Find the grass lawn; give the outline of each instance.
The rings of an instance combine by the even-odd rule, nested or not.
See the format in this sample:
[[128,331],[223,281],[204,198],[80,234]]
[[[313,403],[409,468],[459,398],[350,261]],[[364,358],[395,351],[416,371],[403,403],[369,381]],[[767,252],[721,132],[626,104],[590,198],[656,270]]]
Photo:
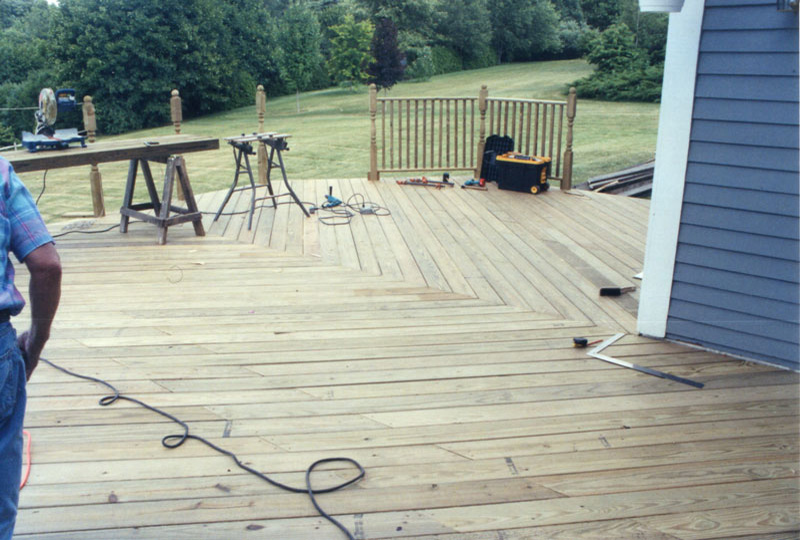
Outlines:
[[[301,113],[297,114],[294,94],[268,100],[265,130],[291,133],[290,151],[285,154],[287,172],[291,180],[366,176],[368,168],[369,127],[368,96],[365,88],[354,92],[344,89],[333,88],[300,94]],[[579,96],[574,135],[574,185],[592,176],[612,171],[653,158],[658,118],[658,104],[622,103],[582,100]],[[488,85],[490,96],[564,100],[568,84],[592,72],[590,67],[583,59],[506,65],[439,76],[425,82],[403,82],[394,87],[389,95],[399,97],[476,96],[482,84]],[[87,168],[52,170],[46,176],[47,190],[39,203],[45,219],[55,219],[69,212],[92,212]],[[187,155],[187,164],[194,190],[199,193],[227,188],[232,180],[235,165],[230,147],[222,143],[220,150]],[[235,110],[185,121],[182,133],[222,137],[257,131],[255,106]],[[128,163],[101,164],[107,212],[114,213],[121,203]],[[117,138],[139,138],[173,133],[172,125],[159,128],[128,133]],[[35,197],[42,189],[42,176],[39,172],[21,176]],[[98,124],[102,130],[102,104],[98,103]],[[169,92],[165,92],[164,105],[168,111]]]

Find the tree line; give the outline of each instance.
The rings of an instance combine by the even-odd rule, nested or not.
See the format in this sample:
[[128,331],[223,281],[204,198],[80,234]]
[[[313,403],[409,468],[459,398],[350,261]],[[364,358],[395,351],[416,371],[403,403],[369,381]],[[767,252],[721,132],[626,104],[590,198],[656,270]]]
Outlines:
[[[171,89],[180,88],[187,116],[198,116],[251,104],[256,84],[263,84],[270,97],[338,85],[354,87],[371,81],[387,89],[400,80],[423,80],[438,74],[511,62],[585,57],[598,68],[591,77],[576,82],[581,97],[658,100],[667,23],[664,16],[639,13],[637,0],[314,0],[61,0],[57,6],[42,0],[3,0],[0,4],[0,108],[9,109],[34,105],[42,87],[75,87],[78,97],[92,94],[102,114],[104,133],[119,133],[162,124],[168,119],[167,98]],[[0,146],[32,127],[31,111],[0,111]]]

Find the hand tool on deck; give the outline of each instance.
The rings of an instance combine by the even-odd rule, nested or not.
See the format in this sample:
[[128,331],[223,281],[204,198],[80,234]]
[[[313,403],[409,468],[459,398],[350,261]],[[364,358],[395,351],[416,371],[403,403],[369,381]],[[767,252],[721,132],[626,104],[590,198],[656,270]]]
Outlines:
[[577,348],[584,348],[591,345],[594,345],[603,341],[604,340],[600,339],[589,342],[587,338],[581,337],[573,337],[573,346]]
[[433,187],[439,189],[443,187],[454,187],[455,184],[452,182],[444,180],[440,181],[430,180],[423,176],[422,178],[414,178],[406,180],[397,180],[398,185],[411,185],[418,186]]
[[650,368],[605,355],[600,353],[605,349],[626,335],[622,333],[618,333],[602,342],[602,343],[587,353],[591,357],[613,364],[635,370],[639,372],[691,386],[700,389],[704,388],[704,383],[698,382]]
[[332,193],[333,187],[329,185],[329,193],[325,195],[327,202],[322,204],[322,208],[331,208],[342,205],[343,203],[341,200],[333,196]]
[[600,289],[599,296],[619,296],[625,293],[633,291],[637,288],[632,286],[630,287],[604,287]]
[[486,191],[489,189],[485,187],[485,179],[481,178],[480,180],[471,179],[466,181],[461,187],[463,189],[472,189]]

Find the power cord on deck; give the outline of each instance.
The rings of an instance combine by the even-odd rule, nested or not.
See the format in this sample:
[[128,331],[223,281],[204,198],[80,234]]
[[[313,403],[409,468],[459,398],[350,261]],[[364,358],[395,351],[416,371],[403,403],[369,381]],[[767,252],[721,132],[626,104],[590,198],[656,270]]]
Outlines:
[[[292,487],[272,479],[266,475],[242,463],[234,453],[220,447],[200,436],[190,434],[188,424],[174,416],[160,409],[133,398],[120,393],[113,385],[101,379],[76,373],[60,366],[44,358],[40,358],[41,361],[62,372],[71,376],[100,384],[110,389],[113,393],[103,397],[98,401],[101,406],[108,406],[119,400],[124,400],[137,404],[146,409],[156,413],[180,425],[183,430],[182,434],[165,435],[162,439],[162,444],[165,448],[172,449],[179,447],[188,439],[193,439],[203,443],[217,452],[230,457],[239,468],[261,479],[278,488],[294,493],[307,493],[312,503],[319,515],[333,524],[350,540],[356,540],[347,528],[321,508],[316,499],[316,495],[338,491],[361,480],[365,475],[365,469],[354,459],[343,457],[324,458],[316,461],[307,468],[305,475],[306,488]],[[314,489],[311,484],[311,475],[316,467],[326,463],[346,463],[352,465],[358,470],[358,474],[350,480],[329,488],[319,489]]]

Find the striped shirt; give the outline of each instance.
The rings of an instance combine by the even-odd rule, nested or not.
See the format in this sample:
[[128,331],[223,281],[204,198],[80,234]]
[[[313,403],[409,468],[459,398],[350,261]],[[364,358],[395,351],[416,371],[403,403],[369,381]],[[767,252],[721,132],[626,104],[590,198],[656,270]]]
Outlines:
[[13,252],[18,261],[22,262],[35,249],[53,240],[49,233],[30,193],[16,174],[8,161],[0,157],[0,273],[0,311],[7,309],[12,316],[20,313],[25,305],[24,299],[14,284],[14,268],[8,253]]

